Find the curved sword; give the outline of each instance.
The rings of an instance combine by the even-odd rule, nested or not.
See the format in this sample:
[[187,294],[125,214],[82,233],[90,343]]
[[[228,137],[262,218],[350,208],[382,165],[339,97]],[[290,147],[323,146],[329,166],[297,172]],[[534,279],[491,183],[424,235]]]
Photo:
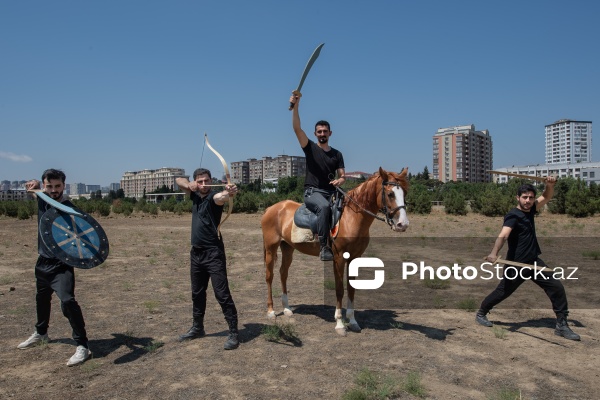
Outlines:
[[[218,157],[221,162],[224,169],[227,182],[227,185],[231,185],[231,179],[227,163],[223,157],[210,145],[207,134],[205,132],[205,142],[209,149]],[[228,209],[227,214],[225,218],[221,220],[220,224],[218,226],[218,232],[220,235],[220,227],[227,219],[231,215],[233,207],[233,200],[230,195],[228,198]]]
[[[304,70],[297,88],[295,91],[296,92],[300,93],[301,90],[304,82],[312,66],[316,60],[319,56],[321,50],[324,45],[324,43],[322,43],[316,48],[307,63]],[[292,110],[294,107],[294,103],[290,103],[289,110]]]
[[72,215],[82,216],[83,215],[74,209],[55,200],[46,194],[40,189],[28,190],[28,192],[33,193],[40,198],[50,205],[59,210]]

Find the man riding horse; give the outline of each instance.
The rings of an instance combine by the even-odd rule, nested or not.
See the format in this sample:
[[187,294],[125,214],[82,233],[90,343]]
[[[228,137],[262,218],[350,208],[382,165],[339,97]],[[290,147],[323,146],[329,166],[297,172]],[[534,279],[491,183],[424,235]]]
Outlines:
[[[322,120],[315,123],[315,130],[314,134],[317,139],[316,143],[310,140],[302,128],[298,111],[301,94],[294,90],[289,102],[293,104],[292,113],[292,121],[294,131],[306,157],[306,168],[304,200],[307,208],[318,217],[317,230],[320,247],[320,261],[333,261],[333,254],[329,242],[331,215],[330,201],[336,187],[342,185],[345,181],[344,159],[341,152],[329,146],[329,138],[332,133],[329,122]],[[335,177],[337,172],[337,180]]]

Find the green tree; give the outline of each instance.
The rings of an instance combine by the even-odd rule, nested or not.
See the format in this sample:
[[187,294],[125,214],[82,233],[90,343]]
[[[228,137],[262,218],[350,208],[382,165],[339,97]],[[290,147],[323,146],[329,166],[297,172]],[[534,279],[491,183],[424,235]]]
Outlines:
[[430,214],[432,207],[432,195],[426,186],[422,184],[417,183],[412,185],[407,195],[406,202],[410,213],[425,214]]
[[594,210],[595,205],[592,201],[590,190],[583,181],[577,180],[569,189],[565,196],[565,212],[569,215],[578,218],[583,218],[588,216],[594,214],[595,208]]
[[444,198],[444,206],[446,214],[461,215],[467,215],[466,201],[465,197],[458,189],[454,189],[447,192]]

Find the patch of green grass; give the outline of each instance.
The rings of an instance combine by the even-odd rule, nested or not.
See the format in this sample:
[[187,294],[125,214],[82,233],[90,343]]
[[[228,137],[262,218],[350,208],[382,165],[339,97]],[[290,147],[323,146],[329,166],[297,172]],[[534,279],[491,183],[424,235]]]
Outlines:
[[378,374],[364,367],[358,374],[355,379],[355,387],[348,390],[342,395],[342,400],[380,400],[392,398],[396,398],[399,393],[398,387],[401,386],[398,382],[395,382],[392,378]]
[[446,305],[445,300],[441,297],[437,295],[435,295],[433,301],[433,307],[437,309],[441,309],[446,307]]
[[129,282],[122,282],[122,286],[124,291],[131,291],[133,289],[133,285]]
[[174,281],[169,279],[167,279],[162,281],[162,286],[168,289],[170,289],[173,285]]
[[156,340],[152,340],[148,345],[144,346],[144,350],[149,353],[153,353],[157,351],[160,348],[164,346],[164,342]]
[[398,329],[402,329],[404,324],[398,321],[395,321],[389,324],[393,328]]
[[15,282],[15,278],[11,275],[4,275],[0,277],[0,285],[7,285],[11,284]]
[[461,300],[457,303],[457,308],[464,310],[468,312],[472,312],[476,310],[478,306],[478,305],[475,299],[471,297],[468,297],[468,298]]
[[427,279],[423,280],[423,284],[427,287],[433,289],[447,289],[450,285],[450,284],[449,280],[445,280],[441,279],[436,276],[432,279]]
[[101,365],[97,360],[93,359],[87,361],[79,367],[82,372],[89,373],[93,372],[98,369]]
[[324,288],[327,290],[335,290],[335,281],[334,281],[330,279],[326,279],[324,282]]
[[496,338],[501,339],[506,339],[506,336],[508,332],[505,328],[494,326],[492,329],[493,332]]
[[505,387],[499,389],[494,393],[488,396],[488,400],[523,400],[520,389]]
[[172,257],[176,254],[176,249],[174,247],[168,246],[164,248],[164,251],[167,256]]
[[157,309],[160,304],[160,302],[156,300],[151,300],[143,302],[143,306],[151,313],[155,313],[159,311]]
[[157,265],[158,262],[156,258],[154,257],[150,257],[148,261],[150,265]]
[[135,334],[132,330],[128,330],[122,334],[123,338],[123,343],[128,347],[133,345],[135,341]]
[[8,314],[13,315],[22,315],[26,314],[29,310],[29,308],[25,306],[22,306],[14,308],[8,310]]
[[582,254],[584,257],[593,259],[594,260],[599,260],[600,258],[600,251],[596,250],[592,250],[588,251],[583,251]]
[[408,393],[414,396],[419,397],[425,397],[425,389],[421,381],[421,377],[419,372],[415,371],[412,371],[408,373],[403,385],[403,390]]
[[263,326],[261,333],[265,338],[265,340],[273,342],[280,342],[281,340],[294,343],[300,343],[301,341],[295,328],[294,324],[290,323],[275,323],[277,324]]

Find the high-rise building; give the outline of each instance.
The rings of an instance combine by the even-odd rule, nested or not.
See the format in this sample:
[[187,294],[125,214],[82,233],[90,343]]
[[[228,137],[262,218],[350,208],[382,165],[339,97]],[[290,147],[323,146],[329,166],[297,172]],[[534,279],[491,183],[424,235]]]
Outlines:
[[452,181],[475,182],[491,182],[491,176],[487,171],[492,169],[493,164],[492,145],[492,140],[488,130],[477,131],[474,124],[459,126],[438,129],[433,138],[433,178],[445,182]]
[[592,161],[592,121],[576,121],[567,119],[563,119],[545,126],[545,158],[546,164],[577,163]]
[[154,170],[147,169],[140,171],[131,172],[129,171],[124,173],[120,182],[120,185],[124,192],[125,197],[133,197],[137,199],[142,198],[145,193],[153,192],[158,188],[164,186],[175,191],[180,190],[175,181],[177,177],[181,177],[189,179],[189,175],[185,175],[185,170],[181,168],[162,168]]

